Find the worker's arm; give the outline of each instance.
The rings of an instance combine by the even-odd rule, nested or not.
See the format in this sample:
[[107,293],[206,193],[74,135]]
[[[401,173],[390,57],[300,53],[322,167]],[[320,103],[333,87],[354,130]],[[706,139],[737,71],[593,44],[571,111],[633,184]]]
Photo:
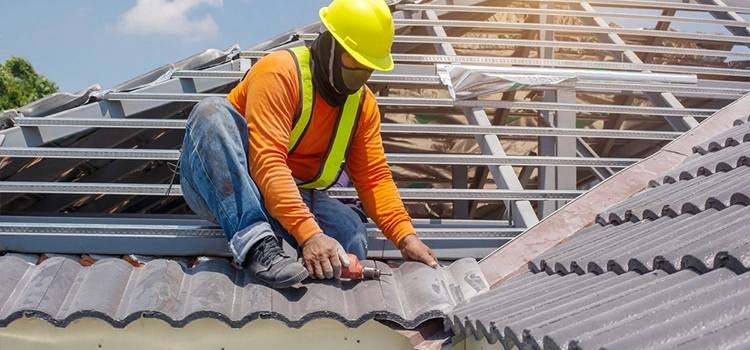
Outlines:
[[352,144],[352,148],[347,163],[348,169],[355,187],[365,209],[382,232],[401,252],[405,260],[416,260],[421,261],[433,267],[437,265],[437,261],[432,251],[417,237],[409,216],[404,207],[386,160],[380,130],[380,114],[374,97],[368,88],[368,94],[362,109],[362,116]]
[[245,116],[248,124],[249,140],[249,172],[264,199],[266,208],[272,217],[276,218],[296,239],[301,244],[314,235],[323,232],[302,200],[287,161],[290,132],[299,101],[299,93],[296,69],[292,56],[287,52],[278,52],[267,56],[256,63],[245,79],[246,89]]
[[246,78],[247,82],[245,111],[249,132],[249,155],[250,173],[264,199],[267,211],[283,225],[295,238],[303,250],[303,258],[310,275],[317,278],[340,277],[341,266],[349,266],[349,261],[341,245],[334,239],[324,234],[307,207],[302,200],[288,164],[288,145],[294,116],[299,104],[299,93],[296,68],[291,55],[286,52],[279,52],[267,56],[256,63]]

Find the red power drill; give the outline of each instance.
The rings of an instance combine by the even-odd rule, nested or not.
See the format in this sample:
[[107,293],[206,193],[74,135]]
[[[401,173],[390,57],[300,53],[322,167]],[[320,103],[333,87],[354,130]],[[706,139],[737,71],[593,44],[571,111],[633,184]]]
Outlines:
[[379,279],[381,275],[384,276],[389,276],[392,274],[387,272],[383,272],[379,269],[371,267],[365,267],[361,264],[356,256],[352,254],[347,254],[349,258],[350,262],[349,267],[342,267],[341,278],[349,279],[353,280],[358,279]]

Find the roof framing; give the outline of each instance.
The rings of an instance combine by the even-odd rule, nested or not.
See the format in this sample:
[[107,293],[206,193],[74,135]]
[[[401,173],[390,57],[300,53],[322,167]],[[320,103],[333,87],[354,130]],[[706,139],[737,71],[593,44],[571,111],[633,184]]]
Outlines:
[[[419,219],[441,216],[459,220],[445,230],[419,228],[441,257],[484,256],[491,244],[501,245],[597,183],[650,154],[750,91],[749,25],[741,15],[750,13],[750,3],[731,0],[657,1],[603,0],[583,2],[557,1],[490,1],[458,0],[392,5],[397,31],[393,55],[397,67],[391,72],[375,73],[369,83],[380,103],[388,158],[408,209]],[[211,51],[155,70],[108,90],[92,89],[74,94],[62,94],[0,115],[11,127],[0,131],[0,193],[5,193],[0,203],[4,212],[29,214],[3,227],[20,232],[39,217],[53,218],[62,213],[79,213],[88,217],[100,212],[144,215],[189,213],[177,184],[171,185],[186,117],[195,102],[210,96],[224,96],[251,65],[267,53],[309,43],[320,29],[320,23],[312,23],[242,50]],[[481,88],[473,98],[452,100],[438,73],[437,64],[480,65],[525,74],[529,71],[554,75],[578,72],[577,81],[504,90],[496,84]],[[711,26],[729,32],[725,35],[671,31],[671,23]],[[374,255],[399,257],[397,250],[375,234],[371,247]],[[608,22],[622,20],[655,21],[654,28],[614,28]],[[347,188],[328,192],[334,197],[351,198],[354,190]],[[194,217],[187,215],[176,224],[189,231]],[[113,216],[106,225],[127,225],[122,216]],[[649,76],[674,77],[663,82],[642,79]],[[685,12],[706,13],[703,19],[686,16]],[[613,79],[594,76],[601,71],[610,72]],[[179,247],[173,254],[193,252]],[[501,236],[488,234],[494,228]],[[29,238],[18,232],[13,237]]]

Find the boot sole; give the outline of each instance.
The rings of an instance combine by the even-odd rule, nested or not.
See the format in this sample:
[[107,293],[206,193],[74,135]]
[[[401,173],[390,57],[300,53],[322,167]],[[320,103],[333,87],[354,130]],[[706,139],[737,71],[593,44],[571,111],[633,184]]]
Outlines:
[[272,288],[277,289],[281,289],[288,288],[295,284],[300,282],[309,276],[307,269],[303,269],[300,273],[284,281],[266,282],[271,285]]

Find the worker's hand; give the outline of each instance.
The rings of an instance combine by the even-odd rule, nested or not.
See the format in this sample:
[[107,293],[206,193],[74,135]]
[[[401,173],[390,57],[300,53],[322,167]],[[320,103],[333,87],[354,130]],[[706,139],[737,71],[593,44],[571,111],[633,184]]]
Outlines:
[[318,233],[309,238],[302,246],[302,253],[305,265],[311,277],[321,279],[340,278],[341,274],[342,266],[347,267],[351,264],[343,247],[334,239],[322,233]]
[[431,267],[437,267],[437,260],[432,250],[421,241],[416,235],[412,234],[404,238],[399,248],[404,259],[407,261],[413,260],[420,261]]

